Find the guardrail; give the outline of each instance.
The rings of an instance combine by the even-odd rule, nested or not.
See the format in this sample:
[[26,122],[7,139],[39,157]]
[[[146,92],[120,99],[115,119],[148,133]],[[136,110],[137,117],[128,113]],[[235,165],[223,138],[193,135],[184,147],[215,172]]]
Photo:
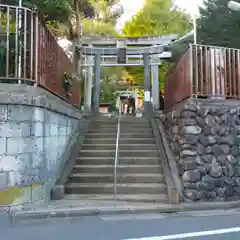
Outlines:
[[166,76],[165,83],[165,91],[164,95],[166,108],[170,107],[180,102],[189,97],[219,99],[231,99],[240,100],[240,49],[227,48],[223,47],[202,45],[190,45],[188,49],[184,53],[176,64],[172,66],[172,67]]
[[[55,37],[41,21],[38,16],[37,12],[27,8],[23,7],[4,5],[0,4],[0,81],[6,83],[22,83],[36,85],[40,86],[68,101],[79,106],[80,100],[80,83],[75,76],[75,68],[73,64],[59,45]],[[67,90],[64,84],[64,77],[65,73],[72,74],[73,77]]]

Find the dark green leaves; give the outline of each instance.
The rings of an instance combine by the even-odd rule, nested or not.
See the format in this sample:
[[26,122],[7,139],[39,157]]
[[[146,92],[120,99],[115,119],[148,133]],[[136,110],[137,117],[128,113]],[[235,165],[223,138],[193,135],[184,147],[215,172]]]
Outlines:
[[[214,45],[223,46],[227,47],[240,48],[240,40],[239,42],[240,34],[240,12],[232,11],[228,8],[227,3],[228,5],[228,0],[210,0],[205,2],[204,8],[200,8],[200,12],[201,16],[198,22],[198,42],[209,45]],[[236,2],[240,2],[239,0]]]

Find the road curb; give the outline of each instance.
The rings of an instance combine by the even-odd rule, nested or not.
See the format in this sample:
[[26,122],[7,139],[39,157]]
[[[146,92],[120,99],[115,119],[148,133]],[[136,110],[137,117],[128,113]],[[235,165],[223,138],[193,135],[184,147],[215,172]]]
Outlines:
[[5,212],[9,210],[9,206],[4,205],[0,205],[0,213],[3,212]]
[[236,201],[234,202],[228,202],[220,203],[222,202],[204,203],[187,203],[175,205],[164,205],[160,206],[151,204],[153,205],[141,206],[143,205],[135,206],[122,206],[100,207],[82,207],[64,206],[60,209],[55,209],[51,208],[47,209],[37,209],[17,211],[11,213],[11,220],[32,220],[58,218],[70,218],[88,216],[106,215],[125,214],[136,214],[153,213],[174,214],[193,211],[219,210],[235,209],[240,207],[240,201]]

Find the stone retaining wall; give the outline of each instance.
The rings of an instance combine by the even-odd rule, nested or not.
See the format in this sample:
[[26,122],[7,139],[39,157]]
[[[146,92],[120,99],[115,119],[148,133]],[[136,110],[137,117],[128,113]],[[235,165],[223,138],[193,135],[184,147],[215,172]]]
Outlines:
[[198,201],[200,200],[209,201],[214,200],[225,201],[236,200],[240,199],[240,108],[238,102],[217,100],[189,100],[164,113],[166,114],[161,118],[170,147],[176,158],[171,161],[176,161],[183,187],[183,194],[186,200]]
[[[17,186],[25,191],[21,195],[15,202],[19,204],[31,201],[45,200],[49,198],[50,191],[58,177],[60,169],[68,159],[64,153],[67,151],[70,140],[76,130],[79,131],[79,124],[83,126],[84,118],[78,109],[69,104],[48,92],[42,89],[29,86],[21,85],[0,84],[0,191],[4,191],[12,187]],[[38,188],[26,188],[26,186],[34,186]]]

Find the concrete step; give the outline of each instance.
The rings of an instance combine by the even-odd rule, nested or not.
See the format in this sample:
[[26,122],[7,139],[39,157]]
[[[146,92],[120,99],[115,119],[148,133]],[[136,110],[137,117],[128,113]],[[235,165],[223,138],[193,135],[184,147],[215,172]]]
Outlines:
[[[125,194],[127,195],[121,194],[117,194],[116,196],[116,200],[120,201],[133,202],[148,202],[155,203],[159,202],[164,203],[168,203],[168,199],[166,194],[150,194],[152,195],[146,194],[135,194],[137,195],[129,194]],[[106,195],[108,194],[102,195],[95,195],[73,194],[67,194],[64,196],[64,200],[78,201],[85,200],[91,200],[106,201],[110,201],[114,199],[115,199],[113,194]]]
[[[152,133],[152,128],[125,128],[121,126],[120,131],[120,133]],[[117,127],[115,128],[107,128],[103,127],[101,128],[90,128],[88,131],[88,133],[113,133],[117,132]]]
[[[120,128],[129,129],[134,129],[138,128],[136,129],[152,128],[152,126],[148,123],[142,123],[144,124],[140,123],[141,124],[135,123],[133,124],[129,123],[120,123]],[[94,129],[100,129],[104,128],[109,129],[117,129],[118,125],[116,124],[109,124],[111,125],[107,124],[101,123],[102,124],[96,123],[89,125],[89,129],[93,128]]]
[[88,132],[87,133],[87,134],[92,133],[112,133],[110,134],[114,133],[117,133],[117,127],[113,128],[108,128],[102,127],[100,128],[89,128]]
[[[120,123],[120,127],[126,129],[134,129],[138,128],[136,129],[152,128],[150,124],[148,123],[141,124],[143,123],[136,124]],[[118,125],[116,124],[109,125],[107,124],[101,124],[95,123],[90,125],[90,128],[97,129],[105,128],[108,129],[117,129]]]
[[[155,150],[119,150],[118,155],[120,157],[135,157],[133,158],[142,157],[158,157],[158,152]],[[83,150],[85,149],[81,150],[78,157],[115,157],[115,149],[113,150]]]
[[130,128],[122,126],[120,128],[120,133],[152,133],[152,129],[151,127],[137,128],[139,127],[134,128]]
[[[124,144],[120,143],[119,145],[119,149],[122,150],[153,150],[157,150],[156,145],[157,144]],[[83,149],[86,150],[115,150],[116,148],[116,143],[112,143],[114,144],[83,144]]]
[[111,133],[107,133],[105,132],[101,133],[91,132],[87,132],[85,136],[85,138],[89,139],[93,139],[106,138],[115,138],[115,140],[117,136],[117,132]]
[[149,120],[143,119],[143,118],[141,119],[137,118],[139,119],[135,118],[128,118],[122,117],[121,120],[121,124],[133,124],[131,125],[138,124],[150,124]]
[[[114,184],[112,183],[80,183],[82,184],[76,183],[70,183],[65,185],[65,192],[69,194],[110,194],[114,193]],[[166,185],[164,184],[159,183],[155,184],[141,184],[136,183],[132,184],[117,184],[117,193],[120,194],[153,194],[155,194],[153,195],[166,193]]]
[[[157,165],[124,165],[120,164],[122,165],[117,165],[117,173],[120,174],[126,174],[126,173],[130,174],[143,173],[160,174],[163,172],[161,166]],[[113,174],[114,170],[114,163],[111,165],[75,165],[73,169],[73,173],[96,173],[103,174],[107,173],[108,174]]]
[[[149,121],[143,120],[133,120],[121,119],[120,124],[122,125],[126,125],[130,126],[137,125],[141,126],[146,125],[150,126],[151,125]],[[108,126],[117,126],[118,124],[118,119],[114,119],[116,120],[96,120],[98,121],[94,120],[92,121],[89,126],[101,126],[99,125]]]
[[[119,142],[119,144],[155,144],[156,142],[157,141],[153,138],[121,138]],[[89,138],[85,138],[84,140],[84,144],[112,144],[116,142],[116,138],[95,138],[97,139]]]
[[89,124],[89,127],[100,126],[106,126],[117,127],[118,123],[118,120],[113,121],[107,120],[105,121],[94,121]]
[[[154,164],[158,165],[159,163],[160,162],[158,157],[136,157],[138,158],[132,157],[121,157],[118,159],[118,163],[121,164],[131,164],[148,165],[146,164],[154,165]],[[80,157],[76,159],[76,164],[81,165],[96,165],[113,164],[114,162],[114,157]]]
[[[137,142],[138,138],[139,139],[153,138],[153,133],[151,132],[141,133],[141,131],[137,133],[120,133],[120,138],[121,140],[127,138],[127,139],[131,138],[135,138]],[[104,132],[100,133],[87,133],[85,137],[85,138],[90,139],[108,138],[115,138],[115,140],[117,136],[117,132],[113,133],[109,133]]]
[[153,138],[153,134],[152,131],[150,132],[151,131],[147,132],[141,132],[141,130],[138,131],[140,132],[129,133],[131,132],[120,132],[120,137],[121,139],[130,138],[137,138],[135,139],[144,138]]
[[[164,175],[160,174],[156,174],[150,173],[152,174],[140,173],[136,173],[132,174],[126,173],[124,174],[117,174],[117,183],[165,183]],[[91,174],[93,173],[72,173],[69,178],[69,182],[74,183],[113,183],[114,181],[114,174],[112,173],[107,174],[97,173]]]
[[[142,118],[128,117],[122,116],[121,119],[121,123],[125,123],[138,124],[145,124],[143,123],[149,124],[149,120],[145,119],[146,118]],[[111,118],[103,117],[101,118],[93,119],[91,123],[92,124],[99,123],[108,124],[117,123],[118,121],[118,117],[115,118]]]

